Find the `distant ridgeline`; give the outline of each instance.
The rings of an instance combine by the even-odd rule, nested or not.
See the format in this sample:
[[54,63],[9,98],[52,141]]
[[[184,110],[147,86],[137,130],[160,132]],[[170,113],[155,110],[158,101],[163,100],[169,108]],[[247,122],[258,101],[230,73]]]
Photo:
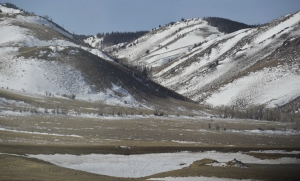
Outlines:
[[110,46],[115,45],[120,43],[129,42],[133,41],[133,40],[137,39],[142,36],[149,32],[150,31],[138,31],[134,32],[119,32],[103,33],[98,33],[97,36],[99,38],[103,38],[103,42],[102,42],[104,46]]
[[3,3],[2,5],[8,8],[17,9],[22,10],[15,5],[16,4],[9,3]]
[[231,33],[240,30],[240,29],[251,28],[258,26],[259,25],[249,25],[242,23],[238,22],[223,18],[215,17],[204,17],[204,20],[207,21],[210,26],[212,26],[217,27],[220,32],[227,33]]

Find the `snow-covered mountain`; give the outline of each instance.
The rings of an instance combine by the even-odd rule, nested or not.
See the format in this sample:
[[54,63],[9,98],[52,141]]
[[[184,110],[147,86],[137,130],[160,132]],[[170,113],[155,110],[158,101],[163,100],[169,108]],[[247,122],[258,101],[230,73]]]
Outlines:
[[125,59],[131,64],[142,64],[153,67],[153,78],[156,82],[173,90],[198,102],[215,106],[243,104],[243,105],[262,104],[266,104],[270,107],[274,107],[286,104],[300,96],[299,55],[300,27],[300,12],[296,12],[285,16],[255,28],[243,29],[230,34],[224,34],[218,31],[217,28],[209,26],[206,21],[199,19],[193,19],[175,23],[155,30],[131,43],[128,43],[126,47],[113,54],[120,59]]
[[78,99],[97,101],[101,101],[108,104],[138,106],[148,101],[153,102],[162,99],[169,101],[174,99],[183,100],[189,100],[182,96],[159,85],[119,65],[100,50],[84,46],[84,43],[79,40],[75,36],[47,18],[26,13],[20,10],[6,7],[5,4],[0,5],[0,66],[0,88],[33,94],[73,97],[74,95]]
[[118,52],[114,54],[117,58],[122,59],[126,59],[129,63],[134,64],[145,64],[148,66],[159,67],[173,60],[190,51],[195,47],[206,41],[208,41],[224,34],[220,32],[215,27],[209,26],[207,22],[203,20],[197,18],[178,22],[174,22],[167,25],[163,27],[152,30],[151,32],[132,42],[127,44],[125,48],[121,48]]
[[[60,95],[70,95],[75,94],[77,98],[92,100],[101,100],[116,104],[129,103],[133,105],[141,100],[145,102],[154,100],[151,96],[158,98],[173,98],[183,100],[187,97],[200,103],[214,106],[227,105],[245,106],[256,104],[265,104],[271,107],[281,106],[299,100],[300,94],[299,70],[300,12],[290,14],[260,26],[241,30],[228,34],[224,34],[204,20],[198,18],[169,23],[165,26],[155,29],[134,41],[108,47],[101,47],[102,38],[91,37],[82,42],[78,38],[50,20],[1,5],[0,37],[1,71],[0,87],[32,93],[45,94],[45,92]],[[155,83],[114,62],[111,57],[115,57],[117,61],[126,64],[152,68],[151,76]],[[110,52],[110,57],[98,49]],[[86,47],[84,43],[88,44],[95,48]],[[160,84],[168,88],[161,87]]]

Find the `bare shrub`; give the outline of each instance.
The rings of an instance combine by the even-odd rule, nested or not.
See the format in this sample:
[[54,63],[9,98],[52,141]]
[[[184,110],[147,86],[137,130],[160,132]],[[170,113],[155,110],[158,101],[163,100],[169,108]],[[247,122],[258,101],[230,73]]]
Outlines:
[[70,99],[75,99],[76,97],[76,95],[74,94],[69,95],[64,93],[63,95],[62,93],[62,96]]
[[119,110],[117,114],[119,115],[117,116],[122,116],[122,112],[120,111]]
[[222,106],[216,107],[216,109],[218,113],[220,118],[226,118],[230,117],[231,118],[252,119],[262,120],[275,121],[279,121],[292,122],[296,121],[296,122],[300,121],[300,113],[298,112],[284,112],[280,110],[282,109],[276,108],[267,108],[266,105],[249,105],[246,107],[236,106],[236,103],[235,105],[227,106]]
[[217,124],[216,123],[215,128],[218,132],[220,130],[220,126]]
[[164,112],[161,110],[155,109],[154,114],[156,116],[164,116]]
[[71,96],[71,99],[75,99],[76,97],[75,93],[74,95],[73,93]]

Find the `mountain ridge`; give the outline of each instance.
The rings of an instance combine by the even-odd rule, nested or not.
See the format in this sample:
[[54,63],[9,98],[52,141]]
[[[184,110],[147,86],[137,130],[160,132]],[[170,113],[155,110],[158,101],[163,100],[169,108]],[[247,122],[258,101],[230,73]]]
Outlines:
[[[48,64],[44,60],[54,61],[53,68],[62,65],[68,65],[70,73],[72,79],[80,80],[77,84],[85,79],[89,84],[82,84],[84,88],[81,93],[86,94],[109,90],[113,92],[117,89],[124,92],[136,94],[142,100],[148,92],[147,88],[140,87],[143,93],[136,91],[130,87],[137,86],[137,81],[146,85],[151,84],[150,93],[159,97],[164,94],[156,94],[159,89],[177,99],[184,101],[193,101],[213,107],[225,105],[230,106],[243,102],[249,106],[265,104],[269,107],[280,107],[299,98],[300,87],[296,80],[299,78],[299,56],[297,52],[300,16],[299,12],[293,13],[259,26],[243,29],[226,34],[217,29],[218,23],[211,27],[212,22],[198,18],[189,19],[171,23],[159,27],[133,41],[102,48],[104,52],[96,48],[87,46],[75,36],[62,28],[47,18],[34,15],[20,11],[10,11],[9,13],[3,13],[2,34],[9,35],[1,38],[1,46],[7,46],[2,51],[3,56],[16,62],[2,61],[6,66],[4,79],[1,83],[2,87],[7,87],[10,74],[17,76],[20,81],[27,81],[25,73],[16,73],[13,69],[7,68],[15,64],[21,70],[21,66],[30,67],[25,60],[32,60],[31,66],[35,60]],[[96,59],[95,55],[105,60],[110,61],[115,72],[128,72],[121,76],[113,75],[109,72],[105,75],[106,70],[96,69],[97,65],[92,62]],[[95,83],[94,79],[95,75],[114,80],[110,85],[105,80]],[[84,68],[82,62],[78,61],[78,57],[90,63],[85,64],[92,66],[93,74],[88,73],[89,68]],[[63,83],[64,85],[58,85],[57,92],[63,92],[64,88],[69,83]],[[46,78],[39,81],[54,81],[55,76],[48,74],[52,80]],[[14,86],[20,90],[25,90],[30,87],[24,83],[24,87]],[[48,86],[41,88],[36,84],[38,92],[43,92]],[[18,49],[18,55],[8,55]],[[285,85],[288,89],[280,89],[280,85]],[[5,6],[0,6],[4,11],[8,11]],[[60,76],[67,78],[67,72]],[[81,70],[74,75],[70,72]],[[34,66],[40,67],[46,65],[36,64]],[[84,72],[84,77],[76,76]],[[157,89],[161,85],[167,88]],[[67,91],[67,94],[73,94],[74,92]],[[133,83],[122,78],[130,79]],[[90,57],[87,61],[85,56]],[[68,61],[57,61],[63,59]],[[70,57],[74,58],[69,62]],[[149,78],[156,82],[151,82]]]
[[[299,12],[295,12],[257,27],[242,29],[229,34],[222,34],[216,30],[210,30],[211,35],[215,35],[210,39],[201,39],[201,34],[188,39],[187,38],[198,31],[197,27],[185,32],[178,28],[162,37],[169,43],[150,43],[156,39],[145,36],[138,39],[139,44],[119,50],[111,55],[124,60],[130,64],[143,64],[147,66],[153,67],[152,77],[154,81],[167,87],[200,103],[214,106],[231,105],[238,99],[244,99],[248,105],[257,104],[266,104],[271,107],[277,107],[286,104],[299,96],[300,88],[296,81],[298,77],[297,71],[287,71],[294,66],[293,70],[297,70],[299,54],[291,54],[294,60],[292,64],[279,68],[270,68],[269,64],[263,63],[268,59],[272,59],[271,55],[285,43],[289,43],[292,39],[298,39],[299,25],[300,18]],[[249,87],[238,91],[239,96],[226,93],[221,97],[216,98],[217,93],[223,91],[222,87],[228,85],[232,82],[238,82],[245,73],[254,71],[255,69],[257,74],[268,75],[268,79],[261,79],[260,81],[267,85],[262,89],[258,89],[251,93],[246,91],[251,89]],[[279,73],[281,69],[288,72],[285,76],[292,76],[290,80],[296,80],[290,82],[293,92],[286,92],[278,90],[283,79],[278,78],[277,83],[272,84],[268,84],[276,74],[284,76]],[[186,22],[177,22],[174,26],[181,24],[181,28],[186,31],[196,20],[186,20]],[[172,39],[166,40],[173,35],[179,36],[191,43],[186,46],[180,41]],[[159,34],[164,31],[165,26],[153,31],[151,36],[160,36]],[[264,67],[270,71],[275,71],[272,76],[269,72],[261,73],[256,67]],[[271,86],[278,91],[271,96],[266,92]],[[266,99],[256,95],[258,94],[264,94]],[[140,43],[148,38],[146,45]],[[281,55],[277,51],[277,56],[286,56],[282,53]],[[180,49],[171,49],[172,46]],[[284,62],[290,60],[284,58]],[[210,25],[203,24],[207,27]],[[179,35],[178,32],[184,33]]]
[[[2,19],[0,23],[0,43],[1,65],[0,86],[2,89],[15,90],[25,93],[40,95],[46,95],[62,97],[74,98],[87,101],[100,101],[107,104],[135,107],[146,107],[150,109],[154,107],[166,104],[170,102],[175,103],[175,107],[179,105],[179,102],[185,102],[188,104],[195,104],[191,100],[157,84],[114,62],[111,58],[101,51],[84,45],[77,37],[62,28],[47,18],[34,15],[18,11],[11,11],[8,13],[1,13]],[[6,9],[0,5],[0,9]]]

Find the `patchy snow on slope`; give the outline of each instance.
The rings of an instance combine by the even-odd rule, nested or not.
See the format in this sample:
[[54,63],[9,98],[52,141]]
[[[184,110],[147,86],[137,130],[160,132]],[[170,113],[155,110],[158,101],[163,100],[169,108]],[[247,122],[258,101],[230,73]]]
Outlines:
[[104,155],[100,154],[80,155],[81,156],[73,155],[63,155],[59,154],[51,155],[28,155],[28,157],[35,158],[50,162],[56,165],[68,168],[85,171],[98,174],[120,177],[129,177],[134,178],[148,176],[154,174],[173,170],[180,169],[189,165],[195,161],[207,158],[216,160],[220,162],[227,162],[234,159],[240,160],[244,163],[263,164],[300,164],[300,159],[294,158],[283,158],[271,160],[263,160],[241,153],[223,153],[212,151],[205,152],[193,153],[188,152],[172,153],[149,154],[137,155],[118,155],[108,154]]
[[[17,21],[21,23],[26,23],[35,24],[37,27],[42,25],[50,28],[54,30],[71,39],[73,39],[73,35],[63,30],[55,25],[44,18],[37,16],[28,16],[18,15],[16,19],[11,18],[7,18],[3,21],[0,22],[0,45],[7,46],[27,46],[31,47],[38,46],[49,46],[54,51],[62,51],[64,47],[70,46],[80,48],[87,50],[91,53],[104,59],[110,61],[114,61],[101,51],[97,49],[92,49],[82,46],[76,44],[67,40],[61,39],[53,39],[48,41],[44,40],[41,40],[36,37],[34,33],[27,29],[17,26],[12,25],[13,22]],[[53,53],[52,56],[56,56]]]
[[97,49],[91,49],[84,47],[81,48],[84,49],[97,56],[103,59],[110,61],[115,61],[109,57],[101,51]]
[[[289,60],[297,61],[297,53],[288,52],[292,55],[281,61],[286,61],[282,67],[272,68],[267,68],[263,70],[248,74],[243,78],[238,78],[241,73],[248,69],[251,73],[251,67],[260,64],[260,60],[268,60],[265,58],[269,58],[281,57],[283,54],[277,49],[282,46],[284,41],[294,39],[299,37],[299,32],[300,12],[296,13],[274,21],[263,26],[250,29],[244,29],[212,39],[188,51],[183,48],[171,51],[172,44],[168,45],[169,51],[162,49],[154,52],[144,58],[146,63],[158,66],[169,63],[158,69],[154,69],[153,79],[160,84],[173,90],[195,101],[215,106],[225,105],[229,105],[238,99],[246,100],[248,104],[266,104],[270,107],[274,107],[285,104],[300,96],[299,81],[299,64]],[[166,53],[154,54],[159,51],[164,51]],[[187,33],[186,37],[190,36]]]
[[[218,31],[217,28],[209,26],[206,21],[199,19],[194,20],[189,20],[186,22],[178,22],[171,26],[163,27],[142,37],[137,40],[138,43],[135,45],[130,44],[127,48],[116,53],[120,57],[126,57],[130,61],[137,60],[133,63],[146,63],[147,66],[158,67],[163,65],[185,54],[193,49],[195,44],[203,43],[224,34]],[[146,56],[146,51],[150,51]]]
[[[167,79],[159,79],[159,82],[163,85],[168,87],[178,83],[179,82],[186,82],[186,84],[182,86],[176,91],[181,94],[185,94],[192,91],[197,90],[228,72],[235,64],[230,58],[225,59],[220,66],[217,67],[218,71],[216,71],[212,74],[204,73],[210,68],[208,68],[210,64],[215,62],[217,58],[218,58],[224,53],[230,49],[237,43],[238,43],[240,39],[250,34],[252,31],[245,30],[241,30],[234,33],[217,38],[208,42],[204,44],[202,48],[204,49],[208,47],[217,42],[223,42],[218,44],[218,47],[212,48],[210,54],[206,54],[197,61],[193,62],[190,66],[184,67],[180,69],[180,74],[176,74],[172,76]],[[164,71],[169,70],[180,63],[184,63],[190,57],[201,52],[201,51],[196,51],[187,57],[182,59],[168,67]],[[197,73],[202,71],[203,73]],[[187,83],[186,80],[190,80]]]
[[[108,104],[118,105],[135,106],[136,101],[130,93],[118,86],[112,84],[112,89],[108,89],[104,92],[99,92],[86,83],[85,79],[79,70],[55,61],[48,61],[37,59],[28,59],[20,58],[13,60],[12,55],[8,53],[13,49],[7,49],[7,51],[2,50],[3,53],[1,55],[5,56],[7,52],[10,56],[0,62],[6,65],[0,74],[0,87],[36,94],[45,95],[45,92],[51,93],[56,96],[68,95],[69,96],[73,94],[79,99],[93,101],[102,101]],[[122,93],[122,97],[117,95],[118,92]],[[56,50],[53,46],[52,48]]]
[[278,67],[266,68],[261,71],[251,73],[247,76],[238,79],[233,82],[226,85],[218,90],[218,92],[213,93],[205,102],[215,106],[226,105],[230,105],[234,100],[238,99],[242,99],[247,101],[248,105],[253,104],[266,104],[270,107],[274,107],[282,105],[300,96],[300,79],[299,70],[291,69],[289,67],[279,66]]
[[280,23],[274,27],[272,27],[258,36],[255,40],[254,43],[257,44],[269,38],[278,33],[286,28],[288,28],[292,26],[300,21],[300,12],[299,12],[289,17],[289,19]]
[[[65,40],[49,40],[51,41],[40,40],[33,35],[29,30],[18,26],[14,26],[11,24],[13,20],[11,19],[6,19],[5,21],[1,21],[0,24],[0,43],[4,46],[31,46],[29,47],[38,46],[48,46],[52,45],[69,46],[77,46],[73,43]],[[30,17],[25,17],[21,15],[18,15],[18,17],[23,17],[22,19],[26,20],[26,19]]]
[[[178,22],[171,26],[163,27],[157,30],[150,32],[147,34],[141,37],[136,41],[139,42],[135,45],[131,46],[128,45],[126,49],[120,51],[116,54],[120,57],[118,58],[122,58],[126,57],[129,61],[131,61],[135,60],[147,54],[145,54],[146,50],[152,51],[153,50],[157,49],[158,45],[169,38],[176,34],[179,29],[182,28],[184,29],[181,31],[185,31],[185,27],[191,26],[192,25],[196,26],[202,22],[201,20],[191,20],[187,22]],[[190,31],[191,29],[187,30]]]
[[[204,21],[199,24],[183,29],[183,30],[176,33],[161,43],[159,44],[162,46],[167,46],[167,49],[163,48],[157,51],[155,51],[155,54],[165,53],[165,52],[177,49],[179,48],[192,46],[196,43],[199,43],[213,39],[219,35],[223,35],[223,33],[220,33],[217,29],[217,28],[209,26],[206,21]],[[159,48],[154,49],[155,50]],[[171,41],[176,41],[174,42]]]
[[[8,8],[0,4],[0,10],[3,12],[1,13],[14,14],[22,13],[22,11],[18,9]],[[5,6],[5,3],[4,4]]]
[[103,40],[103,38],[99,38],[95,35],[96,36],[90,37],[84,40],[84,42],[89,44],[91,46],[95,48],[101,48],[101,43]]
[[[218,34],[214,34],[210,35],[213,37],[208,37],[208,42],[202,44],[201,46],[197,47],[191,51],[188,55],[181,58],[169,66],[168,66],[156,74],[159,76],[163,74],[188,60],[189,58],[194,56],[200,53],[208,48],[214,44],[221,42],[225,40],[225,43],[222,43],[218,45],[218,50],[214,49],[210,50],[213,52],[210,54],[206,54],[206,56],[202,57],[201,58],[197,63],[196,61],[196,65],[191,65],[192,68],[197,69],[201,68],[201,66],[203,66],[213,61],[228,50],[234,45],[242,38],[252,33],[252,30],[246,29],[245,30],[241,30],[230,34],[215,37],[215,35],[221,35],[220,33]],[[190,73],[192,72],[186,71]],[[169,81],[172,82],[174,81]]]
[[18,15],[17,18],[17,20],[21,20],[20,21],[29,23],[42,25],[52,29],[69,38],[72,39],[74,38],[73,35],[66,31],[62,29],[45,18],[38,16],[28,16]]
[[5,21],[0,21],[0,44],[12,44],[18,41],[21,41],[25,39],[24,34],[26,34],[26,30],[22,28],[15,26],[11,26]]
[[[148,55],[144,58],[142,58],[146,60],[148,66],[149,65],[155,67],[163,65],[172,60],[180,56],[181,56],[187,52],[191,51],[195,44],[203,43],[204,41],[208,41],[222,35],[216,28],[208,26],[207,23],[201,23],[203,24],[193,26],[190,28],[186,28],[187,30],[185,31],[181,31],[172,36],[160,44],[161,46],[165,46],[168,48],[162,48],[156,51],[152,50],[154,51]],[[176,42],[171,42],[174,41]]]

